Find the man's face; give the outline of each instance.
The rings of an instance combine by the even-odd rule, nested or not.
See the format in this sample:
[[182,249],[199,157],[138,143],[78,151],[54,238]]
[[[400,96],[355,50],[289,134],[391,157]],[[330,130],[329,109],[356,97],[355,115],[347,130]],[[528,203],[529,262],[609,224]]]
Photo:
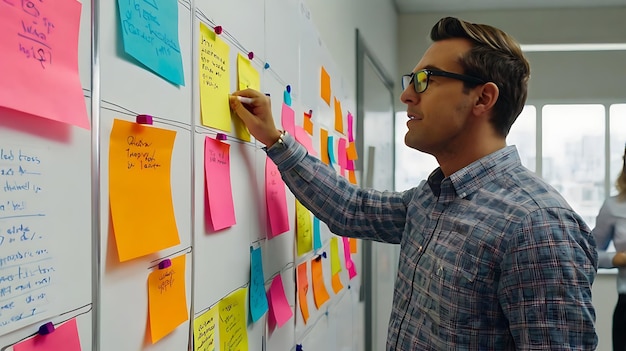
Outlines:
[[[430,76],[426,90],[420,93],[416,92],[413,84],[407,86],[401,95],[401,101],[407,105],[407,114],[409,118],[407,122],[408,131],[405,136],[405,142],[407,146],[431,154],[436,157],[460,151],[472,139],[464,135],[464,131],[471,120],[472,105],[476,97],[472,90],[466,90],[462,81],[448,77]],[[471,49],[471,43],[464,39],[449,39],[435,42],[429,47],[412,72],[424,69],[431,69],[463,74],[463,70],[459,62],[461,57]]]

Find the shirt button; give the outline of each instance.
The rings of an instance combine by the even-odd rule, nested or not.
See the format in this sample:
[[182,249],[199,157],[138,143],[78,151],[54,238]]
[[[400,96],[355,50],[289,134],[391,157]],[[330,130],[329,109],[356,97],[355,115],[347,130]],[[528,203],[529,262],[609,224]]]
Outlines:
[[418,247],[418,251],[421,251],[423,247],[421,245]]

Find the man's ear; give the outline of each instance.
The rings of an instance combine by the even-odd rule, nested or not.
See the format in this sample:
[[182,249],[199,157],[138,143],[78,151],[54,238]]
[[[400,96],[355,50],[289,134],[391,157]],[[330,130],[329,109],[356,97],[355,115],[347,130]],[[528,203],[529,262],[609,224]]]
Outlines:
[[476,101],[474,106],[474,110],[477,115],[481,115],[491,110],[497,101],[499,96],[499,89],[496,84],[492,82],[488,82],[478,88],[477,93],[479,94]]

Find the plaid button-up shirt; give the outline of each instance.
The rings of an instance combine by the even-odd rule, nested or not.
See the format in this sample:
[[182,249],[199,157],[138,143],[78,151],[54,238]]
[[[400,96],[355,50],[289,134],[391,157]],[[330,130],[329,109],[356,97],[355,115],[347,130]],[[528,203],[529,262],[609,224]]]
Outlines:
[[336,234],[402,245],[388,332],[387,350],[596,350],[597,338],[594,327],[595,315],[591,297],[591,288],[597,270],[597,252],[589,228],[554,189],[522,165],[515,147],[508,146],[481,159],[445,178],[438,168],[418,187],[402,192],[380,191],[355,187],[329,167],[307,153],[289,134],[266,151],[278,166],[284,180],[295,196]]

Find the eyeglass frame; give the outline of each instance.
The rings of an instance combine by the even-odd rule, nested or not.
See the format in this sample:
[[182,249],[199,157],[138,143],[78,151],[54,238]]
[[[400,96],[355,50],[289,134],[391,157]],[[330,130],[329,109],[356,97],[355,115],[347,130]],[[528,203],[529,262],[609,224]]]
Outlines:
[[[413,84],[414,88],[417,93],[422,93],[427,90],[431,76],[437,76],[449,78],[458,80],[477,85],[488,83],[485,80],[472,76],[440,70],[430,69],[423,69],[418,71],[403,75],[401,81],[403,90],[405,90],[408,85]],[[427,76],[426,84],[423,90],[419,91],[417,89],[417,85],[414,83],[416,75],[421,72],[425,72]],[[409,84],[405,84],[405,79],[407,79],[408,83]]]

